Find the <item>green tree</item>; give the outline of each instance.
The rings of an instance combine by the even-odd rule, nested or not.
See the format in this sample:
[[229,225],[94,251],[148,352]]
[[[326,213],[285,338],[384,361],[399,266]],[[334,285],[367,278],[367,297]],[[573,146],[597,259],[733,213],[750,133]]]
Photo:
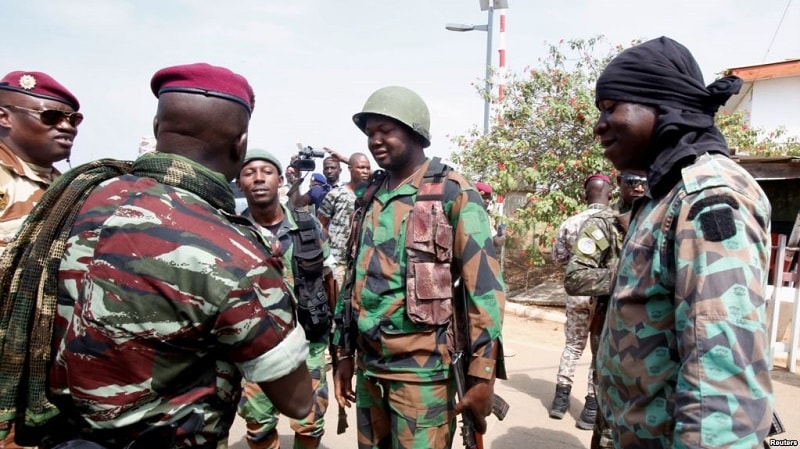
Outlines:
[[772,130],[759,127],[753,127],[749,125],[749,121],[743,111],[733,113],[721,113],[716,115],[715,120],[717,126],[725,137],[731,150],[737,154],[768,157],[785,155],[800,156],[800,141],[787,133],[786,129],[782,127]]
[[[490,183],[498,194],[506,196],[506,212],[514,211],[506,220],[514,233],[506,246],[512,252],[511,259],[523,263],[527,269],[544,264],[543,251],[552,247],[555,231],[562,221],[583,208],[583,182],[589,174],[605,173],[613,178],[617,172],[603,156],[603,150],[593,135],[593,127],[599,114],[594,103],[595,81],[610,60],[626,47],[619,45],[610,45],[602,35],[587,39],[562,40],[557,44],[547,44],[547,56],[519,74],[510,73],[506,81],[505,97],[501,100],[490,98],[498,112],[492,119],[491,131],[485,135],[476,125],[466,133],[453,139],[459,148],[452,157],[467,174]],[[771,131],[750,127],[744,113],[717,114],[717,125],[736,153],[764,156],[783,155],[800,155],[800,143],[781,129]],[[487,95],[481,87],[476,88],[481,95]]]
[[528,68],[521,74],[511,74],[506,83],[506,96],[498,105],[499,113],[492,121],[491,131],[485,135],[475,127],[466,134],[453,139],[460,148],[453,157],[472,176],[488,181],[501,194],[512,193],[519,205],[509,223],[517,238],[533,230],[532,243],[524,249],[527,258],[535,265],[543,264],[542,250],[551,246],[555,228],[566,218],[582,207],[583,180],[590,174],[601,172],[614,176],[613,168],[603,157],[603,153],[593,134],[593,126],[598,116],[594,101],[594,81],[610,59],[623,49],[608,44],[602,36],[565,41],[549,46],[547,56],[538,61],[537,67]]

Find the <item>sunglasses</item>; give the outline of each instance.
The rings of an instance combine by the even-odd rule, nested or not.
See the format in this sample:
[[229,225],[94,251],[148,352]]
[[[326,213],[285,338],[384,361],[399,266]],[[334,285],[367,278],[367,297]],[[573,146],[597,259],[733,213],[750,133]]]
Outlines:
[[4,105],[5,108],[20,110],[34,114],[38,114],[39,119],[45,126],[54,126],[60,123],[64,120],[67,120],[71,126],[76,127],[82,123],[84,116],[78,112],[71,112],[54,109],[37,110],[14,105]]
[[647,190],[648,186],[646,178],[632,175],[622,176],[622,180],[625,185],[635,188],[640,186]]

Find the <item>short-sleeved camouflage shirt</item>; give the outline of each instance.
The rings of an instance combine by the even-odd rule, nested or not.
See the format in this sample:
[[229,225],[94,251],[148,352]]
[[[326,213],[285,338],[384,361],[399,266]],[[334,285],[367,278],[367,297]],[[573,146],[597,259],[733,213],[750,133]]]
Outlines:
[[347,185],[341,185],[331,190],[325,197],[320,208],[317,212],[318,216],[326,217],[329,221],[328,228],[328,233],[331,253],[335,260],[337,265],[346,265],[347,261],[346,246],[350,231],[351,218],[354,211],[356,197],[354,192],[349,189]]
[[[223,441],[233,420],[243,377],[254,382],[268,382],[284,376],[302,364],[308,352],[303,332],[295,324],[291,297],[283,281],[281,271],[264,244],[255,239],[252,228],[235,224],[196,194],[146,178],[126,175],[102,183],[86,200],[74,225],[60,268],[55,340],[57,354],[50,374],[50,389],[57,403],[67,400],[93,429],[115,429],[136,424],[182,422],[176,447],[194,447]],[[122,431],[118,438],[131,440]]]
[[770,203],[760,187],[745,170],[725,156],[705,154],[681,171],[681,178],[666,196],[654,199],[649,192],[637,205],[620,257],[620,263],[597,356],[601,408],[614,432],[618,449],[713,447],[740,448],[760,447],[770,426],[773,401],[765,317],[765,288],[770,244]]
[[588,208],[566,219],[559,228],[556,239],[552,249],[551,256],[555,264],[561,266],[566,265],[569,260],[578,232],[586,219],[606,207],[604,204],[594,203],[588,206]]
[[18,230],[44,192],[60,173],[54,168],[36,167],[23,161],[6,146],[0,142],[0,255],[16,234]]
[[[355,280],[352,299],[354,308],[358,311],[357,323],[358,333],[357,342],[359,366],[370,376],[407,381],[440,381],[448,378],[451,360],[447,338],[447,325],[417,324],[409,318],[406,305],[406,280],[408,256],[406,249],[406,221],[413,207],[417,192],[430,162],[428,161],[411,180],[389,191],[385,182],[377,191],[366,212],[360,239],[360,251],[355,266]],[[490,357],[494,342],[501,342],[502,317],[505,301],[505,291],[492,241],[488,218],[477,190],[462,176],[451,170],[444,183],[444,210],[453,229],[452,258],[465,289],[470,316],[471,361],[468,374],[489,379],[497,369],[498,376],[505,372],[502,357],[495,363]],[[342,300],[337,303],[337,311],[341,312]],[[340,333],[338,328],[335,341],[339,341]]]
[[564,283],[567,293],[572,295],[601,296],[609,296],[611,289],[611,284],[618,266],[619,256],[625,234],[617,221],[618,209],[608,206],[587,218],[578,232],[572,252],[567,265]]

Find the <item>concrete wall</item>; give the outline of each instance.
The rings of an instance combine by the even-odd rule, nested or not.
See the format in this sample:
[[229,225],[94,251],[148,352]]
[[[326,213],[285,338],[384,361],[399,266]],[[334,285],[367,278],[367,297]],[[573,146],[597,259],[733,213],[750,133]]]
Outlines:
[[770,130],[783,126],[792,136],[800,138],[800,114],[796,111],[800,101],[800,77],[788,77],[775,79],[756,81],[750,94],[742,103],[739,108],[749,112],[751,126],[764,128]]

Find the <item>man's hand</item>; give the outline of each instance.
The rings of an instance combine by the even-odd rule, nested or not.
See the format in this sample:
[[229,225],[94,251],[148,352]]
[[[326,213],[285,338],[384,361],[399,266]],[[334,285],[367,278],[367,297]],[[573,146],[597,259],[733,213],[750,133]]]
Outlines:
[[[351,407],[351,403],[355,401],[355,393],[353,389],[352,382],[354,371],[354,358],[352,356],[344,358],[339,358],[337,368],[334,374],[334,387],[336,399],[340,407]],[[337,356],[335,353],[333,356]]]
[[486,417],[491,414],[493,394],[493,387],[488,380],[480,379],[468,390],[467,390],[462,400],[457,403],[454,410],[457,414],[461,414],[466,408],[471,412],[474,421],[475,431],[482,434],[486,432]]
[[330,154],[336,161],[349,165],[349,158],[347,158],[342,154],[337,151],[327,147],[323,147],[323,150]]

